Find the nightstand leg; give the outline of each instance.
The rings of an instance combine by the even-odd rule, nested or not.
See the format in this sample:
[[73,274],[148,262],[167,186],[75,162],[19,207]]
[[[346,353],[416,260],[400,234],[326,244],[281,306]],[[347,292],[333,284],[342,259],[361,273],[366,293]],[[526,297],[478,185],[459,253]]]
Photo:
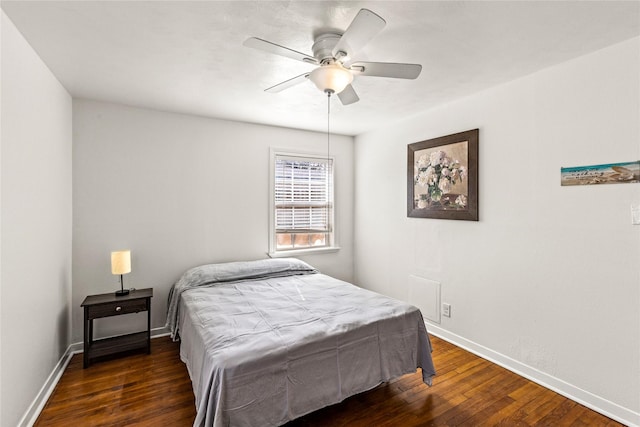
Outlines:
[[150,297],[147,301],[147,354],[151,354],[150,335],[150,328],[151,312]]
[[85,306],[84,311],[84,334],[83,357],[83,368],[87,368],[89,365],[89,335],[90,331],[89,330],[91,321],[88,320],[88,310]]

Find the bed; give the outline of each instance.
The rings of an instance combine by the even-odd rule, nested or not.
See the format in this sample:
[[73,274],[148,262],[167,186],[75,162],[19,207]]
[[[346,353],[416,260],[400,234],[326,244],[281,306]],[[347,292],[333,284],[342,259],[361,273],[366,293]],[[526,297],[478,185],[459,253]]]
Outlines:
[[320,273],[303,261],[288,258],[204,265],[188,270],[172,288],[169,298],[167,325],[174,340],[180,340],[180,357],[187,367],[192,382],[197,413],[193,426],[277,426],[403,375],[421,368],[423,381],[430,386],[435,372],[431,357],[431,345],[421,313],[417,308]]

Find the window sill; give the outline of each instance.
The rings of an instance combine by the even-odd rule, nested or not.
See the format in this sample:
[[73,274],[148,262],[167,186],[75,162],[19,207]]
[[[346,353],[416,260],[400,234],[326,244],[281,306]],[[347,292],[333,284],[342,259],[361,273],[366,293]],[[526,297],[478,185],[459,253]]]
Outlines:
[[332,247],[312,248],[294,250],[290,250],[273,252],[269,252],[268,255],[271,258],[279,258],[297,256],[311,255],[315,254],[328,253],[332,253],[337,252],[341,249],[337,245]]

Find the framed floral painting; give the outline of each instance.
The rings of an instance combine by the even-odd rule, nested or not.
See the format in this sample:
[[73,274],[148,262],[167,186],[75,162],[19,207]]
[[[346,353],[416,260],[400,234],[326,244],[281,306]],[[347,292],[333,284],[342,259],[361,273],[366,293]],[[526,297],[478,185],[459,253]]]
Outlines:
[[414,143],[408,145],[407,176],[407,216],[412,217],[464,220],[478,221],[478,144],[479,130],[475,129],[459,133]]

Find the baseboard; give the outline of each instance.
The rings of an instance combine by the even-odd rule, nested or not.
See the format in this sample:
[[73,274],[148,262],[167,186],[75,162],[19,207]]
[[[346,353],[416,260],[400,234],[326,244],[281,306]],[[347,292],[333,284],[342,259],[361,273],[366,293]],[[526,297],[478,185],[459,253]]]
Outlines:
[[[46,403],[50,397],[69,363],[73,355],[83,352],[83,342],[78,342],[70,345],[55,366],[42,387],[18,424],[18,427],[32,427],[40,414]],[[151,330],[151,337],[152,339],[171,335],[166,327],[156,328]]]
[[631,427],[640,427],[640,414],[573,385],[490,349],[446,330],[437,325],[425,322],[429,333],[494,363],[544,387],[549,389],[610,418]]

